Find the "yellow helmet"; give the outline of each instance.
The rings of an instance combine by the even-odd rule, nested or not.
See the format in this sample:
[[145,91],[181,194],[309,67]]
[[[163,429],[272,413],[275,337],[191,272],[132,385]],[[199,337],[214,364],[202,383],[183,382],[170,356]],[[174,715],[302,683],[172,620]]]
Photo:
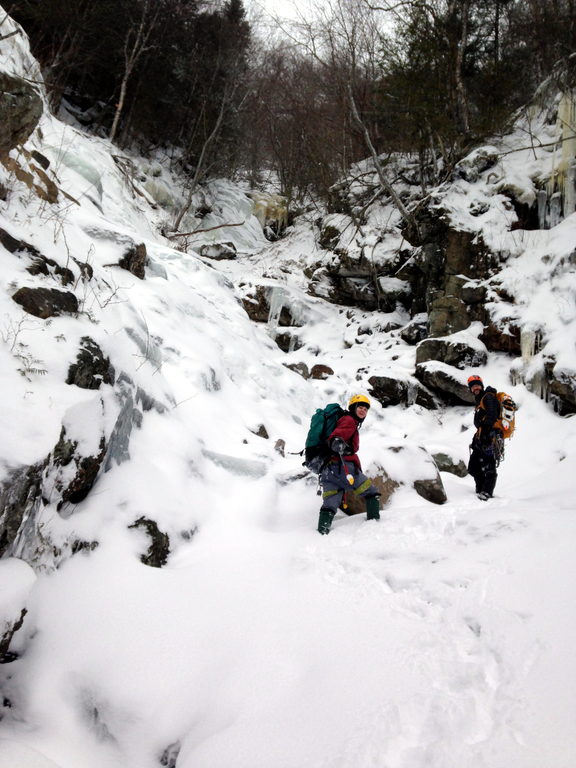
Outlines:
[[357,394],[352,396],[348,404],[348,408],[351,409],[353,406],[361,404],[367,406],[365,407],[370,408],[370,401],[366,395]]

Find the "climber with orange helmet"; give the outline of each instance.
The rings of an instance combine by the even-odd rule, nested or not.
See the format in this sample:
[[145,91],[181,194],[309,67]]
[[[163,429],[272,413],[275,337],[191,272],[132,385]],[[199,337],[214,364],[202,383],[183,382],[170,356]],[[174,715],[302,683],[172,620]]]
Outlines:
[[319,515],[318,530],[321,534],[328,534],[334,517],[343,500],[344,492],[351,491],[365,500],[368,521],[380,519],[379,491],[363,473],[357,452],[359,448],[359,430],[364,422],[370,406],[370,400],[365,395],[353,395],[348,404],[348,409],[338,420],[327,441],[331,456],[320,473],[319,478],[323,491],[322,496],[323,500]]
[[489,386],[485,388],[481,377],[477,375],[471,375],[468,379],[468,386],[475,399],[474,425],[477,429],[470,446],[471,452],[468,468],[468,472],[475,479],[475,488],[478,498],[485,501],[492,497],[497,479],[497,462],[494,445],[496,434],[495,424],[500,415],[500,406],[497,396],[497,390]]

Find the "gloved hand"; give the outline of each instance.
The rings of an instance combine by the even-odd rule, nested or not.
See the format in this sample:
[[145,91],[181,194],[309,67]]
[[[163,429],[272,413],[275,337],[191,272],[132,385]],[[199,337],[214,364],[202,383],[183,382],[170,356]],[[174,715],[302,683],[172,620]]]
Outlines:
[[332,451],[340,455],[341,456],[345,455],[348,451],[348,447],[346,443],[342,438],[336,437],[331,441],[331,447]]
[[305,466],[311,471],[317,474],[320,473],[326,461],[326,457],[324,456],[318,455],[303,464]]

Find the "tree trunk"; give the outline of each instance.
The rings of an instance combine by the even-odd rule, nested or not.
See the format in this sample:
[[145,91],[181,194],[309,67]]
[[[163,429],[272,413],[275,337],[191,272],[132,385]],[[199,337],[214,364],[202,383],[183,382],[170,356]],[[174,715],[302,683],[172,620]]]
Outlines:
[[386,178],[377,153],[373,144],[369,133],[358,112],[354,98],[351,85],[349,83],[348,88],[348,92],[352,115],[362,131],[368,148],[372,156],[375,165],[379,180],[382,186],[390,196],[394,204],[400,213],[402,217],[418,231],[418,226],[415,217],[409,212],[391,184]]
[[196,168],[185,203],[178,214],[174,224],[174,231],[178,231],[183,218],[190,208],[195,190],[200,179],[204,171],[204,162],[209,148],[211,144],[218,135],[229,98],[225,90],[223,97],[219,113],[216,122],[212,131],[204,143],[197,163]]
[[155,12],[153,16],[149,18],[150,0],[146,0],[142,10],[142,14],[133,45],[130,47],[130,33],[128,33],[124,46],[125,66],[120,88],[120,92],[111,129],[109,136],[110,141],[113,142],[116,135],[121,115],[125,102],[128,84],[135,67],[142,54],[147,50],[147,42],[156,24],[158,17],[158,11]]
[[464,57],[468,34],[468,25],[470,0],[463,0],[461,7],[461,27],[459,39],[457,44],[455,68],[456,92],[458,112],[462,130],[465,136],[468,136],[470,132],[469,119],[469,111],[467,93],[463,78],[463,71]]

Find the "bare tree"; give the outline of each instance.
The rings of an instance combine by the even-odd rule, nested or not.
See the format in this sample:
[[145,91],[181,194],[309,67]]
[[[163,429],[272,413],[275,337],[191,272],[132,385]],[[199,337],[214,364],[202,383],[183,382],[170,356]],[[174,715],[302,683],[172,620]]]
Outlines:
[[152,0],[144,0],[141,7],[140,18],[136,26],[129,29],[124,43],[124,68],[120,85],[119,95],[109,136],[111,142],[115,139],[121,115],[125,103],[128,84],[137,64],[143,55],[150,50],[149,41],[159,17],[159,9],[152,6]]
[[211,131],[204,142],[197,161],[195,171],[190,183],[188,193],[184,204],[177,215],[174,224],[174,231],[178,231],[183,218],[190,209],[197,186],[201,179],[205,176],[207,171],[206,164],[206,160],[213,145],[219,134],[226,111],[231,106],[235,90],[234,85],[229,88],[224,90],[218,115]]
[[368,148],[370,152],[382,187],[388,194],[402,217],[408,222],[418,231],[418,226],[413,214],[408,211],[404,204],[391,183],[387,180],[379,157],[374,147],[369,133],[358,112],[354,98],[352,88],[350,85],[348,89],[352,114],[362,130]]

